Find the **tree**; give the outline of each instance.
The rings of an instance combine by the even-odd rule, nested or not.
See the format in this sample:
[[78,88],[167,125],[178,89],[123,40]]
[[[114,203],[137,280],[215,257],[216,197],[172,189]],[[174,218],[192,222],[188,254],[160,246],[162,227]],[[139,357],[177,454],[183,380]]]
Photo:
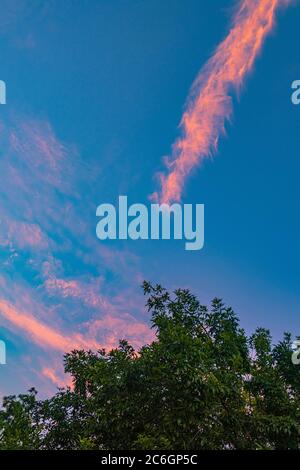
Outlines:
[[225,307],[220,300],[214,299],[210,308],[203,306],[188,290],[178,289],[173,297],[163,287],[145,282],[143,286],[156,339],[136,352],[126,340],[120,341],[119,346],[111,351],[100,350],[96,352],[75,350],[65,355],[65,371],[73,376],[73,388],[60,389],[55,396],[44,401],[38,401],[34,392],[17,397],[7,397],[0,415],[1,448],[78,449],[128,450],[133,449],[153,450],[248,449],[297,449],[300,445],[299,415],[300,411],[300,377],[297,367],[292,364],[291,336],[286,334],[281,342],[273,348],[270,332],[259,327],[249,339],[239,324],[238,318],[230,307]]
[[37,410],[36,389],[30,389],[28,394],[24,394],[17,396],[8,396],[3,399],[3,408],[0,412],[0,450],[14,450],[23,449],[34,450],[39,446],[41,429],[39,426]]

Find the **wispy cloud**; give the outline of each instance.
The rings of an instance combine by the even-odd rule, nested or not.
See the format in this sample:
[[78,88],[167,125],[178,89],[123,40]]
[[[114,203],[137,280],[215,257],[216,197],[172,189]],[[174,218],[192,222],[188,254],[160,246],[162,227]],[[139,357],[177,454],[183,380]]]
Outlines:
[[171,158],[166,161],[168,169],[167,175],[160,174],[161,190],[152,196],[164,202],[180,201],[183,189],[186,180],[193,168],[202,163],[204,159],[212,155],[217,149],[219,138],[225,131],[225,123],[230,119],[232,112],[232,93],[238,93],[247,75],[251,69],[267,35],[273,28],[276,10],[279,6],[288,4],[291,0],[241,0],[239,4],[233,19],[231,28],[226,38],[218,47],[214,54],[200,72],[192,87],[180,125],[182,136],[174,143]]
[[30,336],[29,337],[40,346],[44,348],[52,348],[57,351],[66,352],[78,348],[97,348],[96,344],[90,341],[86,341],[81,335],[68,333],[65,337],[62,333],[46,324],[33,317],[30,313],[18,310],[12,305],[4,300],[0,300],[0,314],[15,326]]
[[135,301],[135,290],[138,268],[138,259],[127,251],[117,250],[100,245],[91,227],[95,226],[95,208],[98,202],[93,192],[93,176],[89,167],[82,160],[74,145],[61,142],[48,122],[15,116],[10,121],[1,124],[0,141],[1,145],[0,156],[1,187],[0,192],[0,252],[3,268],[0,280],[0,319],[5,328],[27,339],[29,350],[39,348],[41,361],[30,365],[34,370],[40,369],[41,384],[45,380],[62,385],[63,377],[57,366],[57,356],[76,348],[94,349],[115,347],[120,338],[127,337],[137,346],[152,338],[149,328],[139,317],[140,301]]
[[72,387],[72,381],[71,377],[61,376],[55,367],[44,367],[41,372],[43,376],[50,380],[56,387],[65,387],[67,386]]

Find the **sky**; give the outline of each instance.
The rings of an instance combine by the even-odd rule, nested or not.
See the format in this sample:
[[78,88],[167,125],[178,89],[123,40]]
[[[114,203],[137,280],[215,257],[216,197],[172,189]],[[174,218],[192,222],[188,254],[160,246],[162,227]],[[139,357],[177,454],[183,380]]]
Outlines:
[[[182,241],[120,240],[99,241],[96,236],[96,207],[102,203],[117,203],[119,195],[127,195],[129,202],[149,204],[151,194],[163,192],[158,175],[170,175],[164,156],[172,156],[175,142],[188,137],[180,125],[184,110],[196,108],[188,92],[199,73],[231,30],[237,2],[230,0],[51,0],[2,0],[0,24],[0,79],[6,82],[8,102],[0,107],[0,339],[7,343],[7,365],[0,365],[0,395],[21,393],[34,385],[44,397],[70,382],[62,367],[63,354],[74,348],[113,348],[120,338],[126,338],[137,348],[153,339],[141,286],[144,278],[172,290],[179,287],[190,288],[205,305],[216,296],[233,307],[249,335],[258,326],[269,327],[276,342],[285,330],[300,335],[299,303],[300,265],[299,174],[300,170],[299,145],[300,107],[291,104],[291,83],[300,77],[300,68],[297,35],[300,18],[299,2],[277,1],[287,4],[275,10],[275,21],[236,91],[219,82],[223,69],[210,65],[203,70],[213,80],[209,106],[202,106],[199,123],[206,125],[212,117],[208,112],[218,106],[219,93],[228,92],[232,98],[232,110],[226,110],[225,134],[217,126],[218,146],[212,154],[206,155],[184,176],[180,196],[181,203],[205,204],[205,247],[199,251],[186,251]],[[198,105],[204,99],[200,88]]]

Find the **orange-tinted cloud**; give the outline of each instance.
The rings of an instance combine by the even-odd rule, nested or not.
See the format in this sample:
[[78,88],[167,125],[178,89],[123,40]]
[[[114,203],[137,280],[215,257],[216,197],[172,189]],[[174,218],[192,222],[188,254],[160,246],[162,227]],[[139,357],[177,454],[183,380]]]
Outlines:
[[98,279],[94,282],[92,278],[88,283],[83,283],[78,280],[69,280],[53,278],[48,278],[45,282],[44,286],[49,293],[59,294],[65,298],[71,298],[76,299],[80,301],[89,307],[98,308],[106,311],[113,308],[109,300],[100,294],[100,290],[101,278]]
[[63,353],[71,351],[73,349],[82,349],[80,348],[89,349],[91,348],[96,349],[102,347],[94,341],[88,338],[86,339],[80,334],[73,334],[69,333],[65,335],[58,330],[37,319],[29,313],[22,311],[18,309],[8,302],[6,300],[0,299],[0,315],[2,316],[12,324],[24,332],[37,344],[45,349],[50,348]]
[[230,31],[225,39],[218,47],[215,53],[201,71],[192,88],[180,125],[182,136],[173,144],[172,157],[167,163],[169,174],[160,176],[161,182],[161,192],[153,197],[167,203],[180,200],[185,181],[192,169],[216,151],[219,139],[224,132],[225,122],[229,120],[232,113],[232,92],[238,92],[246,76],[252,68],[254,61],[261,49],[266,36],[271,30],[274,24],[275,14],[277,8],[290,2],[292,0],[242,0],[235,14]]
[[4,216],[1,221],[0,240],[0,245],[5,246],[9,245],[16,246],[20,249],[28,248],[30,247],[36,249],[48,249],[48,242],[47,237],[42,231],[39,225],[37,224],[14,220],[6,216]]
[[[9,122],[0,126],[1,157],[0,162],[1,183],[0,198],[1,223],[0,228],[0,246],[4,260],[0,281],[0,323],[8,330],[28,340],[28,354],[32,356],[32,377],[41,379],[44,392],[49,393],[48,386],[50,382],[60,386],[64,383],[62,370],[56,365],[62,361],[62,354],[74,349],[110,349],[117,346],[119,338],[127,337],[136,348],[149,340],[151,331],[146,322],[137,319],[143,310],[142,299],[136,297],[135,286],[141,282],[141,275],[137,274],[139,259],[126,250],[118,250],[99,244],[91,227],[95,211],[93,204],[93,187],[88,166],[83,162],[74,145],[62,142],[56,136],[50,123],[33,119],[13,117]],[[113,282],[106,280],[106,273],[114,273]],[[28,362],[23,368],[29,371]],[[88,181],[89,193],[85,190]]]
[[133,346],[137,348],[146,343],[150,343],[154,338],[154,334],[147,324],[138,320],[131,314],[118,311],[106,313],[99,318],[94,318],[82,323],[79,328],[85,333],[64,332],[57,328],[48,324],[44,321],[38,319],[32,314],[16,306],[4,299],[0,299],[0,317],[2,317],[8,322],[8,326],[16,327],[28,336],[33,343],[43,348],[44,350],[63,353],[69,352],[74,349],[89,349],[96,350],[103,348],[109,350],[117,346],[119,339],[125,338],[129,340]]
[[63,387],[67,386],[72,387],[72,378],[68,376],[64,375],[63,377],[60,376],[55,368],[51,367],[44,367],[41,372],[42,375],[48,379],[55,385],[62,388]]
[[154,339],[154,333],[147,324],[134,318],[133,316],[128,313],[119,314],[120,315],[106,314],[100,319],[92,320],[86,324],[89,337],[93,337],[106,344],[106,349],[109,350],[116,347],[120,339],[126,339],[137,349],[146,343],[151,343]]

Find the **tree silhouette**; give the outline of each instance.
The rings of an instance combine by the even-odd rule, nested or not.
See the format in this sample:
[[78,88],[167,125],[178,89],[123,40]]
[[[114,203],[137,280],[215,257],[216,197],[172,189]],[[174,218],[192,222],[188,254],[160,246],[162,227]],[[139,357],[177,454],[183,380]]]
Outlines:
[[83,449],[126,450],[137,449],[150,450],[253,449],[298,449],[300,445],[300,371],[291,361],[291,335],[285,334],[283,340],[273,347],[270,331],[260,328],[249,338],[239,324],[238,318],[230,307],[225,307],[220,299],[214,299],[210,307],[203,306],[188,290],[179,289],[172,295],[159,285],[153,286],[145,281],[143,286],[156,339],[136,352],[126,340],[120,341],[119,346],[108,352],[101,350],[97,352],[75,350],[65,355],[65,371],[73,376],[73,388],[60,389],[54,396],[43,401],[38,400],[34,388],[25,395],[5,397],[0,415],[0,449]]

